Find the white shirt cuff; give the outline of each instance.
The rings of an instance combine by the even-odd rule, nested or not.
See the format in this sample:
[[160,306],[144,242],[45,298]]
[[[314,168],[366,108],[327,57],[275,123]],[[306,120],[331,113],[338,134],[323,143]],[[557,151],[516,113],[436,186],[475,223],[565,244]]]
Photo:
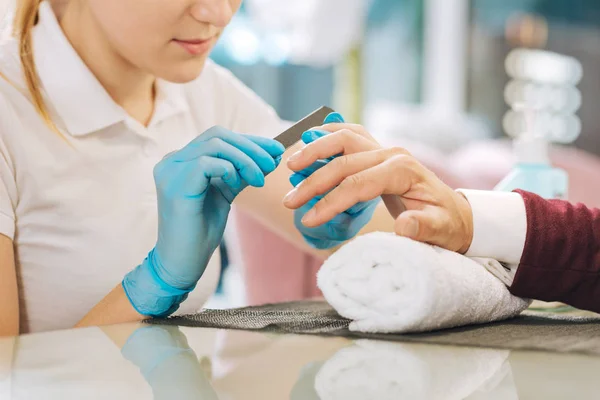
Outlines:
[[525,204],[523,198],[517,193],[458,189],[464,195],[471,205],[473,216],[473,241],[465,256],[472,257],[492,258],[502,263],[507,270],[510,282],[506,282],[506,278],[502,280],[511,285],[522,256],[525,244],[527,229],[527,221]]

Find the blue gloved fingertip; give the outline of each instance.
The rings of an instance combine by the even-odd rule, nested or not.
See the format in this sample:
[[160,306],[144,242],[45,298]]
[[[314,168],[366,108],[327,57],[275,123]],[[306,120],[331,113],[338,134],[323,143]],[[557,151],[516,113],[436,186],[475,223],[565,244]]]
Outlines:
[[324,123],[324,124],[339,123],[345,123],[345,121],[343,117],[340,113],[336,112],[332,112],[325,118]]
[[274,149],[274,150],[278,152],[277,156],[280,156],[284,154],[286,149],[284,145],[281,143],[275,140],[273,140],[274,144],[273,143]]
[[298,173],[293,173],[289,178],[290,183],[295,187],[299,185],[305,178],[306,177]]
[[311,143],[320,138],[329,134],[329,132],[323,130],[313,129],[312,129],[307,131],[302,134],[302,141],[306,144],[307,144]]

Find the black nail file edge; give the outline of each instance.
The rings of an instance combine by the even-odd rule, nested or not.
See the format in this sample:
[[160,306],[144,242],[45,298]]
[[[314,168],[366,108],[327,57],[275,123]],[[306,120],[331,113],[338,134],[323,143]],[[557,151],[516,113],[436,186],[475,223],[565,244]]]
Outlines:
[[323,125],[323,122],[328,115],[334,111],[333,109],[323,106],[302,119],[273,139],[283,144],[286,149],[287,149],[296,143],[301,140],[302,134],[306,131],[314,127]]

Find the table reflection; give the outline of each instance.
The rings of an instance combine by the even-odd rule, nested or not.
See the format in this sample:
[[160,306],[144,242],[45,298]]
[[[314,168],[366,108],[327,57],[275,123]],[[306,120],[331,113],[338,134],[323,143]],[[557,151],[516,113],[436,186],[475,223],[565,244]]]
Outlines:
[[340,350],[321,365],[315,364],[308,365],[302,374],[292,393],[292,399],[346,400],[361,399],[410,399],[419,400],[484,399],[511,400],[518,398],[512,377],[508,351],[483,349],[461,348],[442,346],[369,341],[357,341],[356,343]]
[[138,367],[142,375],[151,388],[155,400],[178,399],[184,400],[191,399],[203,399],[210,400],[219,398],[210,383],[210,361],[207,357],[204,364],[199,360],[196,354],[190,347],[185,336],[178,327],[153,325],[139,328],[128,338],[121,351],[124,357]]
[[0,340],[0,399],[96,399],[131,400],[144,399],[303,400],[406,399],[417,400],[466,399],[470,400],[585,399],[597,399],[600,388],[597,372],[600,368],[600,358],[573,353],[512,351],[424,344],[359,340],[302,335],[280,335],[257,332],[235,331],[138,324],[128,324],[108,327],[81,329],[47,333]]

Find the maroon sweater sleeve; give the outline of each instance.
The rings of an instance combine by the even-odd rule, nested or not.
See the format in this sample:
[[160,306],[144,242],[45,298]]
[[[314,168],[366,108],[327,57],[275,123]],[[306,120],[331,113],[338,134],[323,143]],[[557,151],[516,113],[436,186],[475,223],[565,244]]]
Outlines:
[[578,308],[600,312],[600,210],[588,208],[581,204],[574,204],[558,200],[546,200],[534,194],[522,191],[516,191],[524,198],[527,217],[527,233],[523,255],[513,283],[510,290],[516,296],[547,301],[560,301]]

